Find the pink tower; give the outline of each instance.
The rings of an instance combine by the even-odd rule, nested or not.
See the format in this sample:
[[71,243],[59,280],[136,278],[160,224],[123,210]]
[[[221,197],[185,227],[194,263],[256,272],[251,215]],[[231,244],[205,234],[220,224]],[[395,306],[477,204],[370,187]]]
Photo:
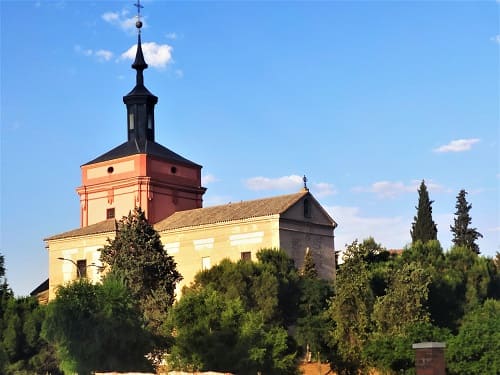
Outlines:
[[186,159],[163,146],[155,142],[155,128],[154,107],[158,100],[144,85],[143,71],[148,67],[144,59],[141,43],[141,31],[142,23],[139,19],[136,24],[138,31],[138,40],[136,56],[132,68],[136,70],[136,85],[123,99],[127,109],[127,126],[128,140],[104,154],[81,166],[82,176],[82,186],[76,189],[80,197],[81,228],[108,219],[120,218],[128,214],[134,207],[139,206],[144,210],[149,222],[153,224],[178,211],[202,207],[202,197],[206,189],[201,186],[201,166]]

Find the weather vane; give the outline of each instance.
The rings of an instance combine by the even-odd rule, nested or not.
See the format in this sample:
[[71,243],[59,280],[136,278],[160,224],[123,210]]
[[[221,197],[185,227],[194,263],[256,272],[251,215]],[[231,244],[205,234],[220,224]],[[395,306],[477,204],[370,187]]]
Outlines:
[[138,0],[136,1],[138,2],[133,5],[137,8],[137,14],[136,19],[137,17],[136,25],[136,29],[137,27],[139,34],[140,32],[141,27],[142,29],[143,24],[141,20],[141,17],[140,10],[145,7],[144,6],[140,4],[140,0]]

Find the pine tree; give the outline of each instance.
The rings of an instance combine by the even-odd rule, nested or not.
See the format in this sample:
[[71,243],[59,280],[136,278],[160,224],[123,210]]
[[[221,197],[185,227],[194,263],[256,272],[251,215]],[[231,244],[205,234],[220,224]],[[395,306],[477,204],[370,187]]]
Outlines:
[[414,218],[411,231],[412,243],[414,243],[419,240],[425,243],[431,240],[437,240],[437,227],[432,218],[432,203],[434,202],[429,199],[428,190],[423,179],[418,190],[419,198],[417,209],[417,214]]
[[157,231],[148,223],[144,213],[141,208],[137,208],[118,223],[116,237],[112,240],[108,240],[108,244],[101,250],[101,261],[111,268],[111,272],[121,275],[138,303],[149,328],[154,332],[158,333],[168,310],[175,300],[175,285],[183,278],[176,268],[176,264],[172,256],[168,255],[164,249]]
[[478,254],[480,253],[479,246],[474,242],[479,238],[483,238],[482,234],[478,232],[476,228],[468,228],[471,223],[471,218],[469,214],[472,205],[467,202],[466,197],[467,192],[463,189],[462,189],[457,196],[456,212],[455,213],[454,225],[449,227],[453,234],[453,243],[457,246],[461,246],[466,247]]

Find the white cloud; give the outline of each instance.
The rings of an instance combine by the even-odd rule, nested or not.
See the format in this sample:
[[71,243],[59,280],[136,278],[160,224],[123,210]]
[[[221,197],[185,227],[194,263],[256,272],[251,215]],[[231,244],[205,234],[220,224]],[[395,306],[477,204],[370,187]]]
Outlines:
[[178,35],[174,32],[170,32],[172,33],[168,33],[164,36],[168,39],[172,40],[176,40],[178,37]]
[[103,20],[109,23],[113,23],[118,21],[119,19],[119,14],[115,12],[106,12],[101,16]]
[[[408,184],[398,181],[379,181],[374,183],[369,187],[356,187],[351,190],[358,192],[368,192],[376,194],[380,198],[393,198],[406,193],[413,193],[417,192],[421,182],[420,180],[413,180]],[[425,181],[426,186],[429,191],[436,192],[446,192],[450,191],[438,184],[431,181]]]
[[489,39],[497,44],[500,44],[500,34],[498,34],[494,36]]
[[113,53],[112,52],[107,50],[103,50],[103,49],[95,51],[91,49],[85,49],[83,48],[79,45],[75,45],[74,48],[75,52],[84,56],[91,57],[91,56],[95,57],[98,61],[105,62],[103,61],[108,61],[113,57]]
[[[249,189],[254,191],[267,190],[297,191],[304,185],[303,177],[296,175],[291,175],[289,176],[285,176],[274,178],[262,177],[262,176],[250,178],[244,181],[245,186]],[[319,197],[323,197],[336,194],[337,192],[333,185],[325,182],[318,183],[313,183],[309,186],[313,194]]]
[[410,234],[411,223],[405,218],[398,216],[391,217],[377,216],[371,217],[362,215],[358,207],[340,206],[327,206],[326,209],[332,217],[338,224],[335,234],[335,246],[336,250],[343,250],[346,244],[351,244],[356,238],[360,241],[371,236],[379,243],[383,246],[389,249],[395,248],[399,249],[402,248],[411,241]]
[[352,190],[362,192],[370,192],[374,193],[381,198],[385,198],[394,197],[401,194],[409,192],[414,192],[415,190],[413,185],[406,185],[402,182],[383,181],[379,181],[374,183],[368,188],[364,187],[357,187]]
[[[172,52],[173,48],[166,44],[158,44],[154,42],[149,42],[147,43],[142,43],[142,48],[146,62],[152,67],[158,68],[160,69],[165,68],[168,64],[172,62]],[[134,60],[136,55],[137,48],[137,44],[128,49],[126,52],[122,53],[120,59],[125,59]]]
[[202,185],[204,185],[204,186],[214,182],[218,181],[218,180],[215,176],[211,174],[206,174],[208,175],[203,175],[201,178]]
[[336,194],[337,192],[333,185],[328,183],[314,183],[311,188],[311,192],[315,195],[319,197],[323,197]]
[[[128,10],[124,10],[120,12],[108,12],[104,13],[101,17],[104,21],[109,23],[119,28],[124,31],[129,32],[135,32],[136,28],[135,26],[137,19],[135,16],[129,16]],[[140,19],[143,23],[143,27],[147,27],[144,19]]]
[[251,190],[256,190],[254,191],[263,190],[298,190],[302,186],[303,182],[302,177],[297,175],[292,175],[275,178],[260,177],[255,177],[245,180],[245,186]]
[[185,77],[184,76],[184,74],[182,70],[180,69],[176,69],[175,72],[175,76],[180,79],[181,78]]
[[111,51],[105,50],[99,50],[95,52],[95,56],[99,58],[102,61],[108,61],[113,57],[113,53]]
[[469,139],[463,139],[453,140],[449,143],[445,145],[443,145],[435,149],[434,148],[434,152],[442,153],[449,152],[461,152],[470,150],[472,146],[480,141],[480,139],[476,138],[471,138]]

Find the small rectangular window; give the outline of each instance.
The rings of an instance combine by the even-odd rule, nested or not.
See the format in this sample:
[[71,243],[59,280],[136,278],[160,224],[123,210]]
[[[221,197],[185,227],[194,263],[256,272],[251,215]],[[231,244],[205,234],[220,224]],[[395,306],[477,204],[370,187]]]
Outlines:
[[77,277],[80,278],[87,278],[87,261],[84,259],[80,260],[77,260]]
[[152,129],[153,127],[153,123],[152,116],[150,113],[148,116],[148,129]]
[[106,211],[106,219],[111,219],[115,218],[115,208],[108,208]]
[[251,252],[249,251],[245,252],[241,252],[241,260],[247,261],[251,261]]
[[211,268],[211,264],[210,257],[202,257],[202,270],[207,270]]
[[132,130],[134,129],[134,115],[133,113],[129,113],[129,129]]

